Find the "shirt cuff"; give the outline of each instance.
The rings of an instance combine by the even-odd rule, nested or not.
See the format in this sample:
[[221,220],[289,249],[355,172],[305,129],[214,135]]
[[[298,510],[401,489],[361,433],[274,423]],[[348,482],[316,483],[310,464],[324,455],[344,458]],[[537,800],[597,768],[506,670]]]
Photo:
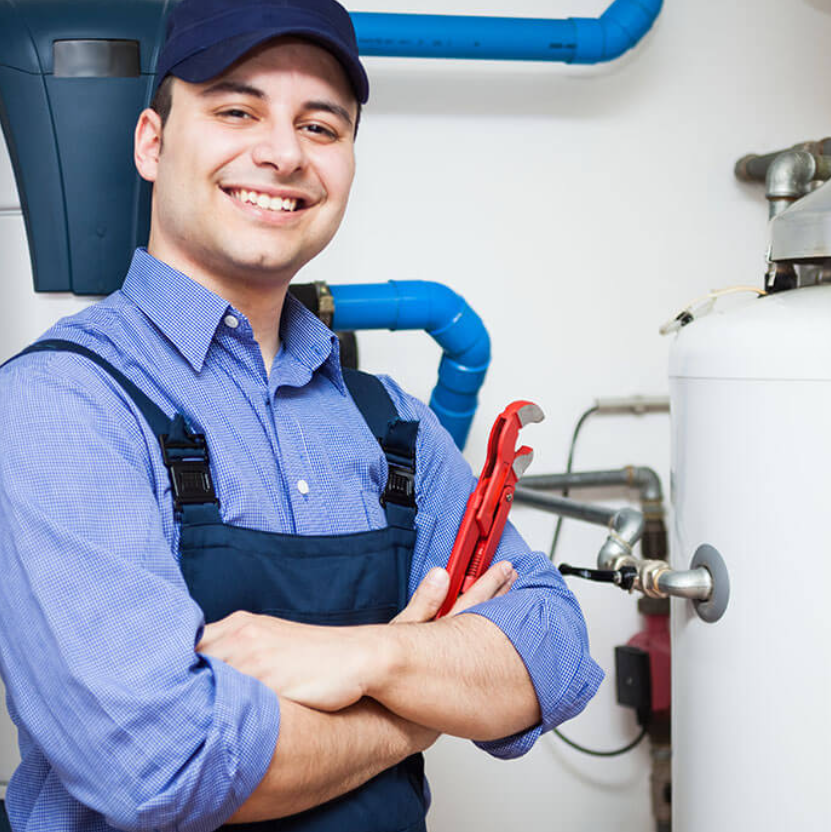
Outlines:
[[243,674],[220,660],[205,657],[212,667],[216,684],[215,717],[220,740],[225,749],[227,783],[225,799],[217,809],[216,821],[218,826],[226,822],[248,798],[265,776],[274,756],[280,725],[280,713],[279,700],[275,692],[253,677]]
[[[461,614],[477,614],[491,621],[506,635],[522,659],[529,674],[539,702],[542,717],[540,723],[520,733],[498,740],[475,743],[496,758],[511,759],[527,753],[540,735],[580,713],[596,692],[605,675],[589,654],[587,634],[580,611],[553,607],[548,597],[540,597],[539,590],[518,590],[473,607]],[[561,604],[566,600],[559,598]]]

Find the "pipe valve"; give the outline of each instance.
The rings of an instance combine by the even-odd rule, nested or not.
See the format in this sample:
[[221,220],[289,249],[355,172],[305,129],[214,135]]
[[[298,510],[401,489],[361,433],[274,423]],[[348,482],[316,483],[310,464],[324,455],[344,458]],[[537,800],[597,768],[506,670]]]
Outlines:
[[592,581],[606,583],[612,583],[627,591],[632,590],[639,571],[633,565],[625,565],[618,569],[611,570],[607,569],[594,569],[575,567],[568,564],[562,564],[558,567],[562,576],[573,576]]

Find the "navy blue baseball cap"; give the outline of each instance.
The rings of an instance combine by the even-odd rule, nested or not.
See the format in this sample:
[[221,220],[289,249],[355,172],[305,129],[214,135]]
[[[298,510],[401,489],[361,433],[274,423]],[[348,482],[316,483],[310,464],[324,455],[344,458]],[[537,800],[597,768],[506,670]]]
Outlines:
[[219,75],[255,47],[277,37],[290,35],[310,40],[330,52],[341,63],[360,103],[366,103],[369,95],[369,84],[366,72],[359,59],[357,41],[350,14],[335,0],[182,0],[170,15],[167,26],[167,36],[158,59],[155,89],[169,73],[189,83],[202,83]]

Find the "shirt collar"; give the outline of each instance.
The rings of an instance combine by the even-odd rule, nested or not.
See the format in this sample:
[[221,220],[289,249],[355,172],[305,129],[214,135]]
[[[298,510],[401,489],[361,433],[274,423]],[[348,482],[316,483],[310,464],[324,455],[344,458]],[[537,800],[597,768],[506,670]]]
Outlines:
[[[319,369],[326,375],[344,396],[347,392],[341,369],[339,343],[336,335],[299,301],[291,294],[287,293],[283,309],[280,330],[281,350],[278,358],[285,371],[287,362],[293,364],[310,378],[313,373]],[[297,382],[304,383],[307,379],[297,378]]]
[[135,251],[131,265],[121,291],[140,308],[173,344],[196,371],[200,372],[220,322],[230,309],[228,302],[183,273],[150,255],[143,247]]
[[[222,319],[230,312],[242,317],[228,302],[183,273],[150,255],[145,248],[137,248],[121,291],[142,310],[180,352],[197,373],[201,370]],[[298,375],[297,386],[308,381],[314,372],[321,369],[344,396],[347,392],[340,365],[339,343],[336,335],[300,302],[287,292],[280,325],[281,360],[295,366]]]

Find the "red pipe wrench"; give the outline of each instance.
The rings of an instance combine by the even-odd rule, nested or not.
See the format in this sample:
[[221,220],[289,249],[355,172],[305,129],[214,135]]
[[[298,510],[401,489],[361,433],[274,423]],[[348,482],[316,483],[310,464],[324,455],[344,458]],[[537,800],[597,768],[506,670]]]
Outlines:
[[528,445],[515,449],[520,429],[530,423],[543,421],[545,415],[537,405],[526,401],[516,401],[509,405],[496,420],[490,433],[486,460],[476,488],[469,498],[447,566],[450,577],[450,584],[446,598],[436,617],[441,618],[449,612],[460,594],[466,591],[489,567],[502,535],[518,480],[533,460],[533,451]]

